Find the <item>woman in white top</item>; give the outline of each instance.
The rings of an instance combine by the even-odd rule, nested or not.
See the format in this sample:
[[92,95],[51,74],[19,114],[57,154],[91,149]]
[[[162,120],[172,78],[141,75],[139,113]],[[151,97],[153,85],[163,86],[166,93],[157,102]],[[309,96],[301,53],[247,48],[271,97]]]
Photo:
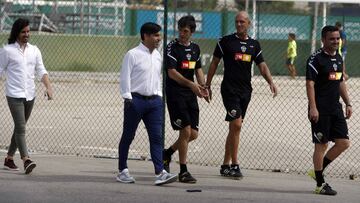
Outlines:
[[7,155],[4,162],[4,168],[10,170],[17,171],[20,169],[14,164],[13,157],[18,148],[23,161],[25,174],[29,174],[36,166],[35,162],[31,161],[29,158],[25,137],[26,123],[30,116],[34,104],[35,96],[35,73],[40,77],[46,88],[46,94],[49,100],[53,98],[53,93],[47,72],[43,64],[41,53],[37,47],[28,43],[30,32],[29,20],[20,18],[14,22],[7,45],[0,49],[0,77],[4,72],[6,75],[6,96],[8,103],[14,122],[14,129]]

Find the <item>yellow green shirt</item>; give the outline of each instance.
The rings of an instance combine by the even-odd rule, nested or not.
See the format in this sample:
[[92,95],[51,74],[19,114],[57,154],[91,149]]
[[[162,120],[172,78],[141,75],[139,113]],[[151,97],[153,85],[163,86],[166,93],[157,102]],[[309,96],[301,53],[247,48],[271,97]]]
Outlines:
[[288,58],[292,58],[297,56],[297,45],[295,40],[291,40],[293,41],[289,41],[287,51],[287,56]]
[[342,51],[341,53],[342,45],[342,40],[340,37],[339,44],[338,53],[339,53],[341,57],[342,55]]

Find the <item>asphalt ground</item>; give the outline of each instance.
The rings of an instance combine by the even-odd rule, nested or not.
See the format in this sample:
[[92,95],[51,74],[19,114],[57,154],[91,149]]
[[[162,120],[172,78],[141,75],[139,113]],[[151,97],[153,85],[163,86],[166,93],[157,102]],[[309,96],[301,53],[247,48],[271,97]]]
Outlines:
[[[55,93],[54,100],[48,101],[43,96],[44,87],[41,83],[37,83],[37,96],[32,114],[27,126],[27,133],[26,137],[29,150],[33,152],[45,152],[53,154],[109,157],[116,158],[118,145],[122,133],[123,113],[123,101],[119,93],[118,73],[93,73],[55,72],[50,74]],[[242,129],[240,142],[239,157],[242,166],[251,169],[278,169],[282,171],[298,172],[305,174],[308,169],[312,167],[313,144],[311,140],[310,124],[307,118],[307,102],[304,76],[293,80],[285,76],[275,76],[274,81],[279,89],[279,94],[276,98],[272,98],[269,88],[265,80],[259,76],[254,76],[252,81],[254,89],[252,97]],[[220,94],[220,88],[221,76],[216,76],[212,85],[213,93],[213,100],[209,105],[203,99],[199,99],[200,112],[199,137],[189,145],[188,158],[189,163],[205,165],[218,166],[223,161],[225,140],[228,132],[228,123],[224,121],[225,113]],[[351,173],[360,176],[360,153],[359,140],[360,118],[357,109],[360,99],[360,78],[350,78],[348,85],[354,112],[352,118],[348,120],[349,134],[352,146],[327,168],[327,175],[334,177],[348,177]],[[0,149],[6,149],[9,144],[13,128],[13,121],[4,95],[0,100]],[[141,121],[128,155],[133,158],[150,157],[148,139],[145,127]],[[171,129],[168,113],[165,112],[165,148],[169,147],[178,137],[178,132]],[[4,80],[0,80],[0,96],[4,94]],[[173,160],[178,160],[177,152]]]
[[[132,160],[128,162],[130,172],[137,181],[133,184],[125,184],[116,182],[115,178],[117,174],[117,159],[91,158],[85,157],[52,155],[39,153],[31,155],[38,165],[30,175],[24,175],[22,166],[17,154],[15,162],[21,169],[17,172],[0,170],[0,203],[35,202],[67,203],[96,202],[109,203],[114,202],[118,203],[127,202],[131,203],[144,202],[178,203],[189,202],[214,202],[218,203],[227,202],[245,202],[258,203],[269,202],[280,203],[299,202],[310,203],[314,202],[335,203],[343,202],[350,203],[358,203],[360,198],[360,188],[358,179],[353,180],[336,178],[326,178],[327,182],[339,193],[335,196],[329,196],[317,195],[313,193],[315,181],[306,176],[293,173],[283,173],[255,170],[243,170],[244,178],[239,181],[219,176],[219,167],[192,165],[188,165],[188,169],[198,181],[196,184],[186,184],[178,182],[161,186],[153,185],[154,181],[153,166],[151,161]],[[175,173],[179,171],[177,163],[171,163],[171,171]],[[5,151],[0,151],[1,162],[5,156]],[[201,192],[188,192],[188,190],[193,190]]]

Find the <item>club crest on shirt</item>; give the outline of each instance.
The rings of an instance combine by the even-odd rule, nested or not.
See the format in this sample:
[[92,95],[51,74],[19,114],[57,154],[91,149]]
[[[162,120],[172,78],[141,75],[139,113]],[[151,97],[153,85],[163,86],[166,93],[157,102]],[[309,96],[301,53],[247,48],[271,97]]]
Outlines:
[[190,62],[191,57],[191,54],[187,53],[189,54],[186,54],[187,61],[188,59]]
[[241,46],[241,51],[244,53],[246,50],[247,49],[246,46]]
[[336,65],[338,64],[334,63],[333,66],[334,71],[337,71],[338,66]]

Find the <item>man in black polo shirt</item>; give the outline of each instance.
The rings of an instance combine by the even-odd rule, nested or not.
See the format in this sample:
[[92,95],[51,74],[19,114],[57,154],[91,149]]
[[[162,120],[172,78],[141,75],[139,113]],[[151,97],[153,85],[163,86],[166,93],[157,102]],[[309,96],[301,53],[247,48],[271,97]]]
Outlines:
[[[346,106],[346,118],[350,118],[352,113],[352,109],[347,91],[346,85],[344,79],[343,60],[338,51],[340,36],[338,28],[331,26],[325,26],[322,30],[322,42],[324,46],[309,57],[306,69],[306,87],[309,107],[308,111],[309,120],[311,121],[312,135],[313,142],[315,143],[315,148],[313,156],[314,170],[309,171],[309,176],[316,180],[317,184],[315,191],[316,194],[331,195],[336,195],[337,192],[330,187],[324,180],[323,171],[328,165],[350,146],[347,123],[346,123],[343,110],[339,101],[340,95]],[[329,140],[336,143],[326,152]]]
[[240,11],[235,18],[235,25],[237,32],[233,34],[225,36],[217,43],[207,77],[206,85],[210,91],[210,100],[211,98],[211,82],[220,61],[223,57],[224,65],[224,74],[221,86],[221,93],[224,105],[227,112],[225,120],[229,122],[229,132],[226,140],[224,161],[219,173],[223,176],[239,179],[243,176],[240,170],[238,159],[237,160],[240,136],[240,132],[243,120],[249,103],[251,98],[252,87],[251,84],[251,66],[254,60],[262,75],[269,85],[274,97],[277,95],[277,89],[272,80],[272,77],[268,67],[264,61],[261,48],[258,41],[250,38],[247,33],[250,26],[249,14],[244,11]]
[[[201,68],[200,47],[189,39],[195,31],[196,27],[194,16],[183,16],[178,22],[179,38],[172,41],[167,45],[167,56],[165,57],[167,66],[166,85],[167,104],[170,117],[171,124],[174,130],[179,130],[179,139],[170,147],[164,151],[163,157],[165,169],[169,172],[169,164],[171,160],[171,156],[177,149],[179,152],[179,158],[180,166],[179,181],[186,183],[195,183],[196,179],[188,172],[186,164],[187,157],[188,143],[194,140],[198,137],[199,111],[197,97],[208,97],[208,91],[204,86],[205,82],[203,72]],[[196,75],[198,84],[194,82],[194,74]]]

